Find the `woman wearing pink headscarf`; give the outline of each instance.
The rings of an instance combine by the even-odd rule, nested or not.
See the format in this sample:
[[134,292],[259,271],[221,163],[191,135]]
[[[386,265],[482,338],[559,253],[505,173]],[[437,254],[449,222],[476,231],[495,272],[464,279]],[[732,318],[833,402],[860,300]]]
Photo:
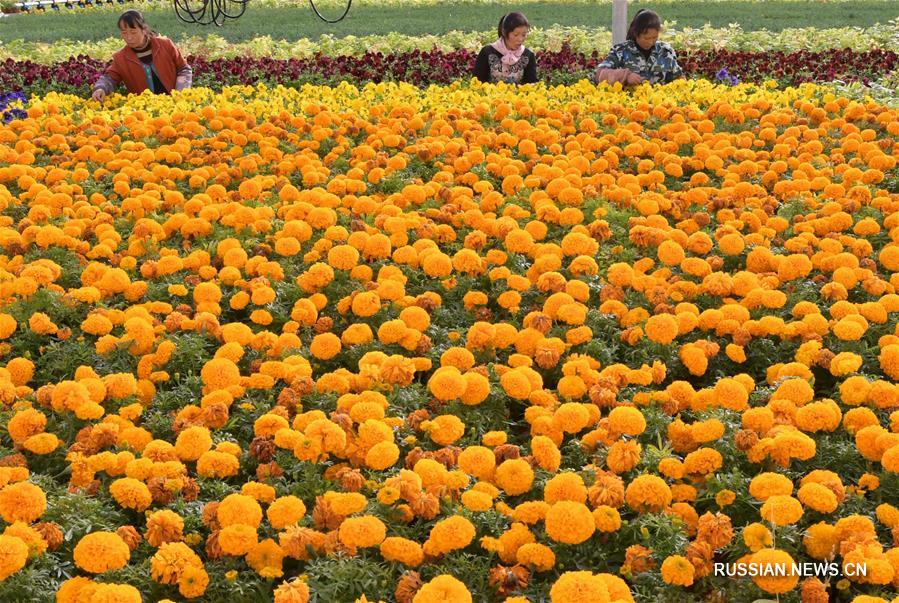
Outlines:
[[499,40],[482,48],[476,60],[474,74],[481,82],[490,83],[502,82],[519,84],[537,82],[536,58],[533,52],[525,47],[524,43],[529,31],[529,23],[523,13],[514,12],[503,15],[498,27]]

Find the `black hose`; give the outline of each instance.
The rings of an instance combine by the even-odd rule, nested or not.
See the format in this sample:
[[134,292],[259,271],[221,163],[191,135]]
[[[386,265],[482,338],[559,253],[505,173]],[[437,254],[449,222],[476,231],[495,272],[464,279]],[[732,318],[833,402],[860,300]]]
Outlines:
[[347,15],[350,9],[353,0],[348,0],[347,6],[342,15],[338,18],[334,20],[330,20],[326,18],[320,13],[315,5],[314,0],[309,0],[311,6],[314,12],[318,18],[327,23],[332,24],[337,23],[343,20]]
[[[186,23],[194,23],[202,25],[214,24],[220,27],[226,18],[236,19],[243,15],[246,9],[248,0],[173,0],[175,12],[179,19]],[[197,9],[192,7],[200,5]]]

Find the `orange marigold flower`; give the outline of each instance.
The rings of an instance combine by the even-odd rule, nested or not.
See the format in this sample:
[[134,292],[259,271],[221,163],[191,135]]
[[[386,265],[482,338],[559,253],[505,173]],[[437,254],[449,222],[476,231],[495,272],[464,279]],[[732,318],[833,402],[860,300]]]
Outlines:
[[18,520],[29,524],[37,520],[46,510],[47,503],[45,494],[41,488],[28,482],[22,481],[0,488],[0,517],[9,524]]
[[110,484],[109,489],[110,493],[119,505],[125,508],[129,508],[139,512],[144,511],[152,502],[152,495],[148,487],[142,482],[136,479],[126,477],[117,480]]
[[768,498],[764,503],[760,510],[760,515],[766,520],[779,526],[789,525],[797,522],[803,514],[803,509],[800,501],[791,496],[781,495],[776,495]]
[[670,504],[672,499],[672,492],[668,485],[659,476],[649,475],[641,475],[634,479],[627,487],[625,491],[625,498],[629,506],[639,512],[657,512],[662,510]]
[[224,527],[236,524],[242,524],[247,525],[255,529],[258,527],[262,519],[262,510],[259,504],[253,497],[242,494],[232,493],[225,497],[219,504],[216,510],[216,515],[220,526]]
[[589,509],[583,503],[571,501],[559,501],[552,505],[546,513],[545,522],[547,535],[555,541],[570,544],[579,544],[590,538],[596,529],[595,521]]
[[274,591],[274,603],[307,603],[310,597],[310,593],[309,588],[304,581],[299,578],[295,578],[289,581],[282,582]]
[[472,597],[469,591],[462,582],[450,575],[443,574],[436,577],[422,586],[412,599],[412,603],[442,603],[451,601],[455,603],[472,603]]
[[188,565],[182,570],[178,585],[179,593],[186,598],[190,599],[202,596],[205,592],[209,582],[209,575],[203,567]]
[[473,540],[476,534],[475,526],[467,519],[461,516],[455,515],[436,523],[431,530],[424,547],[426,554],[439,555],[467,547]]
[[267,578],[275,578],[283,576],[283,559],[285,554],[281,547],[272,539],[268,538],[260,542],[252,548],[246,557],[247,564],[262,577]]
[[295,524],[306,514],[306,507],[302,500],[295,496],[290,495],[277,498],[271,503],[266,511],[266,515],[270,525],[274,528],[279,530]]
[[526,460],[520,459],[510,459],[505,461],[496,469],[495,478],[495,483],[512,497],[529,491],[533,483],[534,477],[534,472],[530,465]]
[[76,565],[83,570],[93,573],[100,573],[123,568],[129,561],[131,552],[129,547],[119,535],[113,532],[94,532],[83,536],[74,549],[73,556]]
[[241,523],[237,523],[222,528],[218,533],[218,543],[222,550],[227,555],[239,556],[246,555],[258,542],[258,535],[256,529],[252,526]]
[[686,557],[679,555],[671,555],[664,560],[661,566],[661,572],[663,580],[668,584],[682,586],[691,586],[694,581],[695,569],[692,563]]
[[658,314],[650,317],[646,323],[645,331],[650,340],[656,343],[667,345],[674,341],[679,332],[679,324],[673,315],[667,314]]
[[0,582],[24,567],[28,559],[29,553],[29,548],[20,538],[10,535],[0,535]]
[[380,545],[380,552],[384,559],[388,561],[394,561],[402,563],[408,567],[414,568],[420,565],[424,559],[424,552],[421,546],[415,541],[399,537],[387,537]]
[[588,571],[564,572],[553,585],[550,590],[551,603],[610,603],[610,596],[606,582],[598,576]]
[[[751,572],[752,579],[759,588],[770,594],[782,594],[793,590],[799,582],[799,574],[794,572],[794,561],[788,552],[767,548],[754,553],[749,563],[757,567],[759,571]],[[774,571],[773,567],[786,568],[786,576],[781,572]]]
[[158,547],[167,542],[176,542],[182,540],[183,536],[184,521],[182,517],[173,511],[166,509],[151,513],[147,520],[147,530],[146,537],[148,542],[151,546]]
[[646,421],[642,412],[637,408],[625,406],[620,406],[612,409],[608,417],[609,425],[613,431],[633,436],[641,434],[646,428]]
[[382,521],[376,517],[369,515],[362,515],[364,516],[348,518],[340,524],[339,533],[340,542],[351,548],[363,548],[377,546],[381,544],[386,536],[386,527]]
[[161,545],[151,559],[151,578],[158,583],[173,585],[179,583],[186,568],[192,566],[196,568],[203,568],[202,560],[184,542],[169,542]]

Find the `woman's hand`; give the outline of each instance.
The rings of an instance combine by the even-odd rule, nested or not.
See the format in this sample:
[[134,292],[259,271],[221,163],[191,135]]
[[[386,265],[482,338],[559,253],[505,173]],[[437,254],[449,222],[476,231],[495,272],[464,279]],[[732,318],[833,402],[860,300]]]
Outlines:
[[643,82],[644,80],[640,75],[632,71],[628,71],[626,78],[626,83],[630,85],[637,85]]
[[93,90],[91,98],[96,101],[103,103],[106,96],[106,91],[101,88],[97,88]]

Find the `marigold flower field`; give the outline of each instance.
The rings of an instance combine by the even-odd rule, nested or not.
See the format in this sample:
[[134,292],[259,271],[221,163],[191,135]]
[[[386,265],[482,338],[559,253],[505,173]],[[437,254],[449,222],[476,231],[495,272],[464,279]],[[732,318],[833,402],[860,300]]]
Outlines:
[[[0,127],[0,600],[73,602],[206,601],[590,602],[673,601],[892,601],[899,584],[899,116],[894,108],[837,97],[826,87],[681,82],[626,92],[606,85],[508,87],[465,82],[423,88],[402,84],[194,89],[164,97],[112,97],[106,105],[55,93],[28,100],[24,116]],[[796,576],[790,564],[813,561],[866,566],[865,576]],[[718,576],[713,563],[759,568],[787,564],[787,576]]]

